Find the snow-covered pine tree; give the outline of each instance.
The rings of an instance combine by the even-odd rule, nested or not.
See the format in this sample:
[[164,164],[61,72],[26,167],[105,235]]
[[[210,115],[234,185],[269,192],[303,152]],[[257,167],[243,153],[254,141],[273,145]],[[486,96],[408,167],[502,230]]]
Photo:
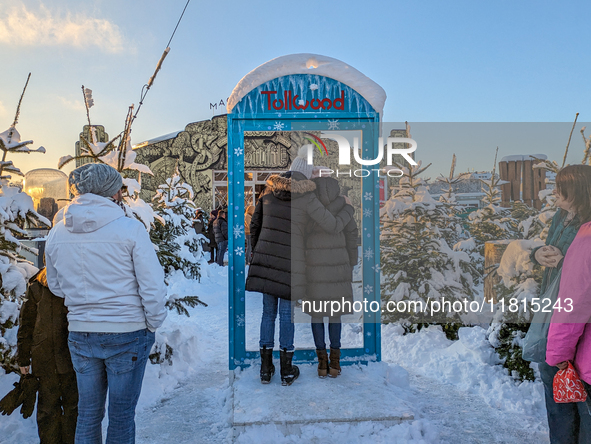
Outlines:
[[454,186],[463,180],[463,175],[455,176],[456,156],[457,155],[453,154],[449,177],[441,175],[437,178],[438,182],[444,183],[447,187],[439,197],[439,201],[444,206],[446,213],[446,218],[436,220],[442,234],[448,245],[453,246],[460,241],[469,237],[463,225],[463,221],[458,215],[465,210],[465,206],[458,203],[454,191]]
[[[470,271],[470,258],[465,252],[452,250],[445,239],[441,227],[445,225],[445,220],[455,222],[448,214],[448,207],[441,202],[435,201],[429,194],[426,181],[419,177],[430,165],[422,167],[420,161],[417,166],[405,167],[397,165],[404,173],[399,182],[399,191],[386,202],[380,213],[382,224],[381,244],[382,288],[386,299],[394,302],[403,301],[420,301],[424,304],[429,300],[440,300],[444,298],[452,303],[473,296],[473,280]],[[418,323],[420,326],[430,323],[442,324],[449,337],[454,338],[462,320],[459,315],[447,312],[438,319],[430,319],[421,313],[407,312],[385,314],[384,322],[400,322],[407,331],[412,331]]]
[[164,184],[160,185],[153,199],[153,206],[157,215],[164,220],[164,224],[156,223],[150,234],[153,243],[158,246],[158,256],[167,274],[173,270],[182,270],[187,278],[199,279],[200,275],[199,268],[199,260],[203,254],[201,244],[208,240],[201,234],[197,235],[192,227],[192,220],[195,215],[196,207],[193,201],[193,188],[182,180],[177,166],[174,175],[166,180]]
[[0,134],[0,149],[2,153],[2,160],[0,164],[0,319],[0,365],[6,372],[17,371],[18,367],[14,358],[16,343],[16,328],[21,300],[25,293],[28,279],[34,275],[38,270],[19,253],[24,249],[37,255],[37,251],[25,246],[19,239],[26,233],[23,228],[27,223],[33,226],[51,226],[50,222],[34,210],[33,200],[18,187],[9,185],[10,173],[23,176],[22,172],[6,157],[10,154],[29,154],[33,152],[45,153],[45,149],[41,147],[33,150],[28,147],[33,141],[22,141],[21,137],[16,128],[18,121],[22,100],[30,77],[30,73],[18,104],[14,120],[8,129]]
[[516,224],[514,220],[511,216],[510,210],[500,207],[501,197],[501,193],[499,187],[503,182],[499,179],[496,173],[496,163],[498,150],[498,146],[495,156],[494,164],[490,180],[480,179],[484,187],[485,194],[482,200],[485,206],[477,211],[471,213],[468,218],[470,233],[475,242],[476,250],[481,256],[480,263],[484,265],[484,244],[489,241],[514,238]]
[[509,243],[502,257],[501,262],[496,272],[502,280],[494,286],[497,299],[497,310],[488,331],[488,339],[504,362],[505,366],[515,379],[524,380],[522,379],[534,380],[534,374],[529,362],[522,360],[522,343],[533,316],[531,311],[523,311],[523,300],[527,301],[528,308],[530,299],[539,297],[539,287],[542,276],[542,268],[531,261],[530,256],[531,250],[545,243],[538,237],[534,239],[517,239]]

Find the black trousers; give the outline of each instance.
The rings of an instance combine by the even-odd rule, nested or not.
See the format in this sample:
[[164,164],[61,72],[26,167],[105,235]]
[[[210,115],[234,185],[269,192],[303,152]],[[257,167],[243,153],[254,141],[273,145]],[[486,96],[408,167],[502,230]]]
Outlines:
[[37,410],[37,418],[38,432],[40,439],[40,444],[74,444],[76,425],[78,410],[78,394],[76,376],[74,372],[63,374],[44,375],[39,377],[39,386]]

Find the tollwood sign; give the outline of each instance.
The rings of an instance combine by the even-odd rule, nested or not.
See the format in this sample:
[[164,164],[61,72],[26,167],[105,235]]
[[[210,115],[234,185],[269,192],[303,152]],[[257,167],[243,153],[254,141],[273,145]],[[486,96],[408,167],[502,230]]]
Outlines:
[[[246,319],[245,303],[244,216],[244,132],[269,131],[297,131],[305,134],[321,146],[321,139],[314,136],[311,131],[325,132],[338,142],[340,163],[351,160],[349,143],[334,137],[332,130],[345,130],[350,127],[361,133],[362,146],[353,146],[354,157],[376,164],[386,155],[403,154],[399,148],[394,148],[394,143],[411,143],[398,138],[385,150],[379,148],[379,122],[386,95],[381,87],[352,67],[333,58],[310,54],[296,54],[271,60],[250,72],[237,84],[227,102],[228,143],[229,247],[229,368],[246,367],[260,358],[258,347],[248,350],[246,344],[246,323],[260,323],[260,317]],[[361,208],[356,209],[362,217],[360,230],[362,246],[360,297],[370,305],[380,304],[379,229],[379,179],[377,174],[360,177],[360,189],[356,190],[361,199]],[[380,313],[363,312],[363,346],[356,348],[342,348],[342,365],[380,360],[381,346]],[[315,349],[302,349],[300,344],[296,344],[295,362],[312,362],[315,357]],[[404,150],[407,155],[416,149],[415,145]]]
[[262,95],[266,96],[267,109],[268,111],[277,110],[307,110],[309,106],[313,110],[328,110],[332,109],[337,110],[344,111],[345,97],[344,91],[341,91],[339,97],[333,99],[327,98],[322,99],[317,98],[313,98],[310,100],[299,99],[299,95],[290,90],[290,91],[283,91],[283,99],[273,97],[277,95],[279,91],[261,91]]

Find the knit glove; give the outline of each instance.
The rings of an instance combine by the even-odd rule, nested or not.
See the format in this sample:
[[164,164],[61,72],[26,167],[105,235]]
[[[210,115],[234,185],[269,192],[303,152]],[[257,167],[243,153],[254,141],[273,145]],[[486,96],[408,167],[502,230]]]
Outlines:
[[19,380],[13,384],[15,388],[8,393],[5,397],[0,400],[0,411],[2,415],[11,415],[22,403],[21,397],[22,393],[22,388]]
[[22,397],[21,395],[22,401],[21,414],[25,419],[31,416],[34,410],[37,396],[36,395],[38,390],[39,384],[37,378],[30,374],[21,377]]

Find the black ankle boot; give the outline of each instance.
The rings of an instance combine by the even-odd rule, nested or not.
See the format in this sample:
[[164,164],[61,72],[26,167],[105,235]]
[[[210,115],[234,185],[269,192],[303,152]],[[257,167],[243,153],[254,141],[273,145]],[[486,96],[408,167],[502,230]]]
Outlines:
[[294,353],[293,351],[289,352],[284,348],[280,353],[280,368],[282,384],[283,386],[287,386],[292,384],[298,377],[300,373],[298,366],[292,365],[292,361]]
[[261,359],[261,364],[260,375],[261,383],[266,384],[270,383],[271,379],[275,372],[275,368],[273,362],[273,349],[268,349],[264,346],[260,351]]

